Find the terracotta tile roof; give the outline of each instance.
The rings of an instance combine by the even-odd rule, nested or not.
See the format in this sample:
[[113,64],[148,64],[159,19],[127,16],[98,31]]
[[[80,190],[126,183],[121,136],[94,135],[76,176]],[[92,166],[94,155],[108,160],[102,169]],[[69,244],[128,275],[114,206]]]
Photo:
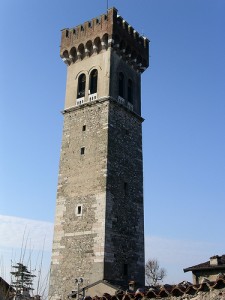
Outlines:
[[225,269],[225,255],[221,255],[223,256],[215,256],[210,258],[218,258],[219,262],[218,265],[212,265],[210,264],[210,260],[206,262],[183,269],[184,272],[193,271],[201,270],[214,269]]
[[164,285],[160,287],[151,287],[147,292],[146,290],[144,299],[152,299],[156,298],[158,299],[168,297],[181,297],[184,295],[193,295],[191,296],[197,295],[197,293],[202,291],[207,292],[213,289],[225,289],[225,275],[221,276],[222,275],[218,276],[216,281],[212,282],[205,282],[201,284],[197,285],[193,285],[192,283],[185,281],[180,283],[176,285]]
[[138,290],[134,293],[130,293],[129,291],[120,291],[114,295],[105,294],[101,297],[85,297],[84,300],[138,300],[143,299],[141,300],[154,299],[162,299],[168,297],[172,297],[180,299],[184,296],[187,297],[196,297],[199,292],[208,293],[213,290],[219,292],[220,294],[222,290],[223,295],[225,295],[225,275],[218,275],[216,281],[210,282],[205,282],[201,284],[195,285],[189,282],[184,281],[176,285],[170,285],[166,284],[161,286],[152,286],[144,291],[142,290]]

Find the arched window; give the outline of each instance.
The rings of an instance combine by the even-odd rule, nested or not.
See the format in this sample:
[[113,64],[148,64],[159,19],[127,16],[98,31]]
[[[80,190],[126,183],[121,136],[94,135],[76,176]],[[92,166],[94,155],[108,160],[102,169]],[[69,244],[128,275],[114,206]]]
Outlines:
[[96,69],[92,70],[92,71],[90,75],[90,94],[98,93],[97,92],[97,85],[98,77],[98,73],[97,69]]
[[123,99],[124,97],[124,76],[122,72],[120,72],[119,75],[119,97],[120,95]]
[[129,79],[128,82],[128,100],[132,105],[133,103],[133,83],[131,79]]
[[85,96],[85,92],[86,80],[86,76],[85,74],[81,74],[78,79],[78,87],[77,94],[77,98],[80,98]]

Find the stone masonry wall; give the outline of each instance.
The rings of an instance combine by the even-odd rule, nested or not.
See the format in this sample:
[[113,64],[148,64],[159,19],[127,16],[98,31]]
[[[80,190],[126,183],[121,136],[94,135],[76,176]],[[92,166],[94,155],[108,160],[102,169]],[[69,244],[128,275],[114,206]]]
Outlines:
[[144,285],[144,230],[143,207],[143,186],[142,151],[142,119],[123,107],[116,102],[111,102],[109,112],[108,162],[107,185],[106,218],[105,279],[109,280],[116,279],[126,285],[131,278],[139,284]]
[[[105,226],[105,209],[106,187],[107,141],[108,119],[108,102],[102,102],[91,105],[85,105],[64,114],[64,125],[58,184],[56,214],[52,258],[51,275],[49,295],[52,300],[67,298],[67,295],[75,288],[74,279],[78,277],[84,277],[86,286],[89,283],[103,278],[104,250]],[[77,215],[78,206],[80,206],[82,211],[81,215]],[[81,154],[81,147],[85,147],[84,154]],[[85,131],[83,126],[86,126]]]

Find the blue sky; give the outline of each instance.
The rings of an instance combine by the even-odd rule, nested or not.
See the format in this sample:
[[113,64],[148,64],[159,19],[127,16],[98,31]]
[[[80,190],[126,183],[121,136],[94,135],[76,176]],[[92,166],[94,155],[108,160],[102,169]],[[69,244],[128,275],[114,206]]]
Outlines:
[[[190,275],[183,274],[182,268],[205,261],[212,255],[225,253],[225,140],[224,136],[225,122],[225,45],[224,37],[225,19],[225,0],[109,0],[109,7],[115,6],[119,10],[119,14],[138,31],[150,39],[150,67],[142,76],[142,112],[145,119],[143,127],[144,173],[146,257],[157,257],[161,264],[168,270],[167,282],[176,282],[186,278],[191,279]],[[100,0],[73,1],[45,0],[2,0],[0,4],[0,34],[1,38],[0,59],[0,136],[1,140],[0,155],[0,216],[10,216],[12,225],[18,224],[18,218],[30,225],[36,219],[36,225],[53,223],[54,217],[57,179],[63,119],[60,112],[63,108],[65,95],[66,67],[59,57],[60,29],[77,25],[106,12],[106,1]],[[10,247],[18,247],[18,242],[7,245],[4,222],[0,226],[1,245],[0,251]],[[42,230],[42,234],[50,234],[48,227]]]

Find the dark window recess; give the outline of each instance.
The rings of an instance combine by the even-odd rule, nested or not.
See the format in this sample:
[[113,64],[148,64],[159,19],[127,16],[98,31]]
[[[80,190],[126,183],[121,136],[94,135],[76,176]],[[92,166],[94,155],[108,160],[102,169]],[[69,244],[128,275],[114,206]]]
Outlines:
[[67,39],[69,36],[69,32],[70,31],[66,30],[66,35]]
[[81,155],[84,155],[85,153],[85,147],[82,147],[81,150]]
[[128,264],[124,264],[123,269],[123,275],[126,276],[128,275]]
[[124,97],[124,76],[122,72],[120,72],[119,75],[119,96]]
[[79,205],[77,208],[77,215],[81,215],[82,213],[82,207]]
[[86,80],[86,76],[85,74],[81,74],[78,79],[78,85],[77,98],[80,98],[85,96],[85,92]]
[[132,80],[129,79],[128,82],[128,100],[132,105],[133,103],[133,84]]
[[84,31],[84,27],[82,25],[81,27],[81,31]]
[[124,194],[127,195],[128,191],[128,186],[127,182],[124,182]]
[[98,75],[98,71],[95,69],[91,72],[90,77],[90,94],[98,93],[97,92],[97,87]]
[[83,125],[82,130],[82,131],[86,131],[86,125]]

